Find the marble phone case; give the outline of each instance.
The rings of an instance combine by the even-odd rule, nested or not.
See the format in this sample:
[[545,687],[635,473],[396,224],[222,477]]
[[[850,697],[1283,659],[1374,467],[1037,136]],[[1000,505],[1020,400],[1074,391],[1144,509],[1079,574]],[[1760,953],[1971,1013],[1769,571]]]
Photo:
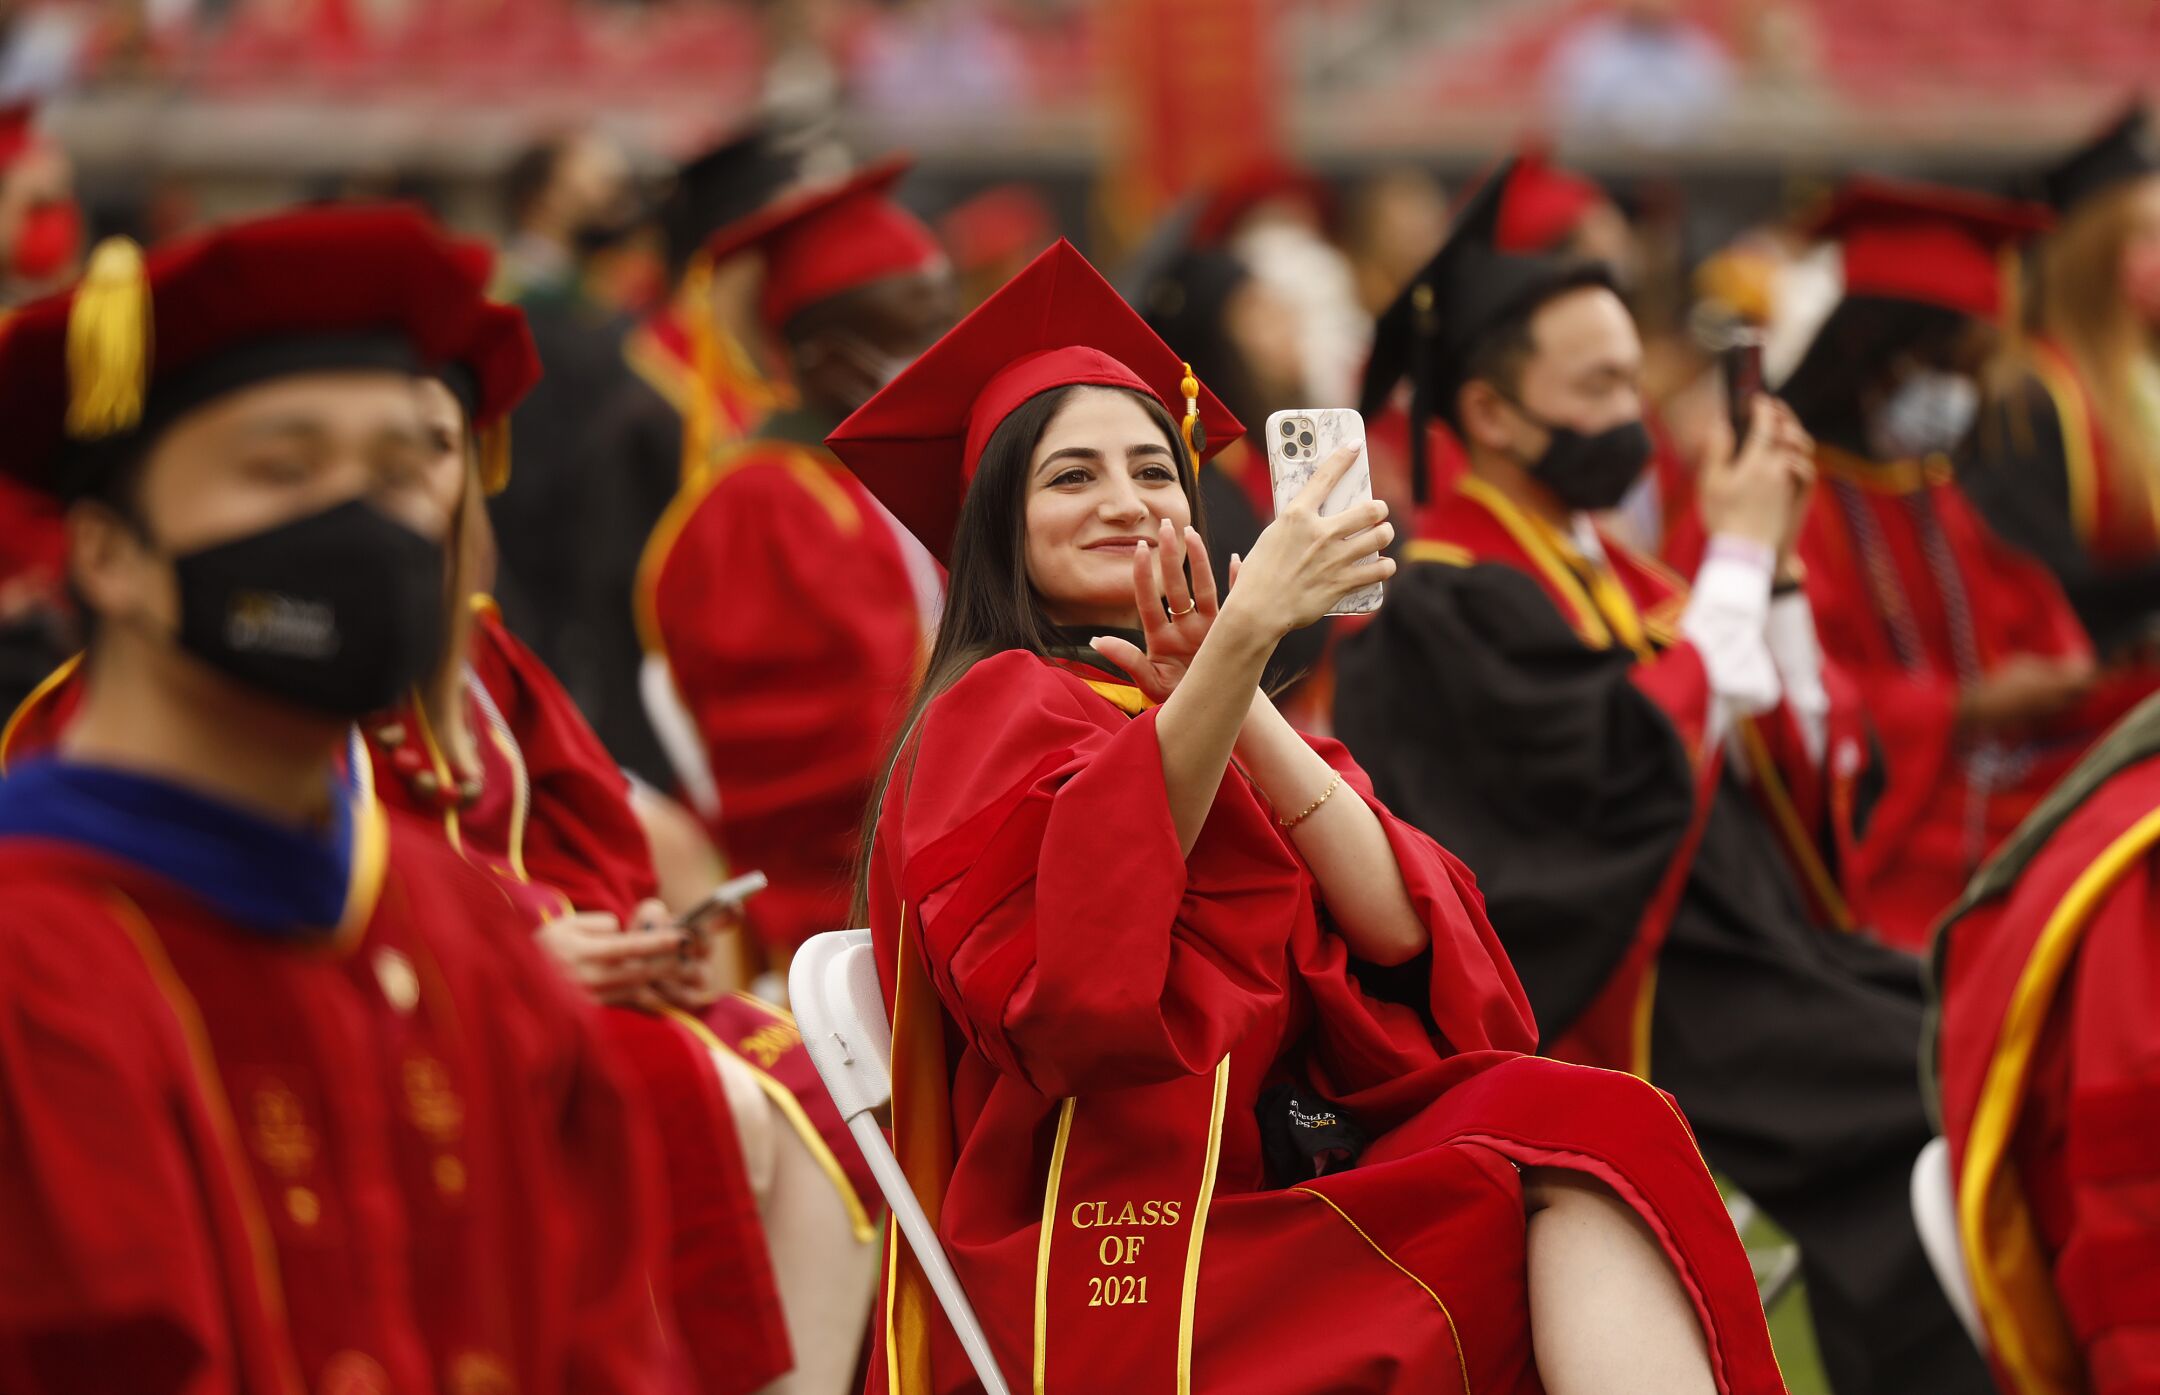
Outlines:
[[[1355,409],[1295,409],[1277,412],[1268,417],[1265,433],[1274,504],[1277,515],[1304,488],[1321,462],[1341,446],[1365,443],[1364,423]],[[1368,461],[1362,453],[1323,503],[1321,516],[1332,516],[1355,503],[1373,498]],[[1384,583],[1375,583],[1344,595],[1326,614],[1333,615],[1366,614],[1378,609],[1384,596]],[[1308,444],[1303,438],[1309,433],[1313,440]]]

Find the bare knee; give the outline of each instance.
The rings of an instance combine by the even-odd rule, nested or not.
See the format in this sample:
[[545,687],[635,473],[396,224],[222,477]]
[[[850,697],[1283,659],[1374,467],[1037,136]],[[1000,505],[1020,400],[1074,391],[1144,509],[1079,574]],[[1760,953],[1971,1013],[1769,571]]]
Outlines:
[[1523,1197],[1526,1215],[1535,1216],[1543,1212],[1612,1214],[1619,1211],[1633,1217],[1633,1212],[1609,1185],[1589,1174],[1559,1167],[1526,1167],[1521,1172]]

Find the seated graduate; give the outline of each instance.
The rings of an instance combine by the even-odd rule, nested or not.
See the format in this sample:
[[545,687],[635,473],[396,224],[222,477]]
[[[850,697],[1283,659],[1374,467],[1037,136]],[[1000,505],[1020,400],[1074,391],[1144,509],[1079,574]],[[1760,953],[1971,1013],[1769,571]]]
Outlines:
[[[861,1199],[875,1189],[784,1013],[714,986],[724,937],[707,931],[689,940],[658,899],[653,859],[625,779],[550,671],[505,628],[482,588],[493,550],[484,499],[508,474],[505,414],[539,373],[520,310],[488,304],[442,370],[418,383],[427,488],[451,522],[443,658],[396,702],[359,723],[379,799],[489,875],[557,966],[605,1006],[599,1024],[610,1049],[652,1106],[666,1185],[670,1253],[653,1282],[680,1325],[683,1348],[699,1395],[766,1390],[781,1395],[839,1392],[851,1378],[875,1279],[877,1231]],[[18,710],[0,737],[0,775],[60,739],[82,702],[81,672],[70,664]]]
[[1981,872],[1940,930],[1935,960],[1940,1018],[1936,1073],[1943,1127],[1952,1149],[1959,1237],[2000,1387],[2013,1395],[2134,1395],[2160,1388],[2160,1288],[2152,1259],[2160,1250],[2160,1032],[2152,1012],[2160,987],[2160,703],[2154,698],[2127,717],[2048,798]]
[[454,354],[482,302],[486,268],[414,210],[335,208],[244,222],[143,256],[122,240],[102,246],[77,289],[24,308],[0,333],[0,429],[15,476],[69,500],[70,574],[94,625],[78,705],[56,752],[15,765],[0,799],[0,1378],[9,1391],[672,1390],[674,1343],[649,1283],[663,1252],[648,1127],[579,1000],[538,952],[502,891],[412,820],[384,811],[352,728],[439,663],[452,514],[433,491],[414,375]]
[[909,163],[895,157],[835,187],[788,198],[714,234],[705,251],[716,263],[760,255],[765,269],[757,321],[801,398],[683,477],[683,486],[654,529],[639,567],[636,610],[646,654],[645,699],[685,791],[731,862],[768,873],[772,886],[747,907],[750,930],[778,975],[803,939],[844,925],[864,805],[922,662],[939,604],[939,568],[820,445],[823,436],[953,323],[951,268],[931,232],[892,196]]
[[[1276,643],[1353,588],[1390,575],[1383,505],[1318,518],[1315,503],[1355,462],[1340,454],[1258,539],[1220,600],[1199,533],[1197,465],[1242,429],[1075,251],[1061,242],[976,311],[828,438],[841,459],[952,569],[939,643],[875,805],[864,887],[881,976],[895,1021],[893,1143],[1016,1389],[1307,1391],[1782,1391],[1745,1258],[1680,1115],[1642,1081],[1526,1056],[1536,1030],[1469,877],[1443,849],[1388,814],[1341,746],[1294,733],[1257,685]],[[871,1366],[873,1392],[956,1392],[976,1385],[914,1262],[896,1249]]]
[[1824,1360],[1840,1393],[1985,1390],[1986,1374],[1932,1278],[1910,1216],[1905,1179],[1931,1132],[1914,1066],[1923,1028],[1919,961],[1841,930],[1837,864],[1866,744],[1822,663],[1790,556],[1812,468],[1807,438],[1780,404],[1758,397],[1746,446],[1717,441],[1697,473],[1710,553],[1693,586],[1599,530],[1590,516],[1624,496],[1650,456],[1637,383],[1642,350],[1633,322],[1600,264],[1498,252],[1491,239],[1506,167],[1474,195],[1442,250],[1381,325],[1365,400],[1383,403],[1401,374],[1464,441],[1469,470],[1421,516],[1384,606],[1339,652],[1335,730],[1373,773],[1380,798],[1469,863],[1553,1055],[1638,1073],[1676,1095],[1712,1161],[1797,1238]]
[[[1827,655],[1851,681],[1880,741],[1885,781],[1848,868],[1853,897],[1869,929],[1886,943],[1916,952],[1980,863],[2143,690],[2128,677],[2095,693],[2096,667],[2084,630],[2056,580],[2043,566],[1996,538],[1953,481],[1949,456],[1972,427],[1980,394],[1976,377],[2001,338],[1995,324],[2005,308],[2004,256],[2048,221],[2046,209],[1951,189],[1862,178],[1847,186],[1816,222],[1815,233],[1839,244],[1845,292],[1780,391],[1816,441],[1820,480],[1799,532],[1806,593]],[[1701,549],[1699,527],[1691,548],[1678,538],[1667,559],[1685,567]]]

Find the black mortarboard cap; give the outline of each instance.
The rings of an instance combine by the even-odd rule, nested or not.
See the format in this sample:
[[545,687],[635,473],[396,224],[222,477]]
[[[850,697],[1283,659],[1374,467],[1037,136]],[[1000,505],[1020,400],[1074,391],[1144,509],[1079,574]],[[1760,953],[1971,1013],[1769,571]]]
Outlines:
[[1612,286],[1611,274],[1602,264],[1575,258],[1497,251],[1496,232],[1501,199],[1517,163],[1511,158],[1486,179],[1461,206],[1442,246],[1378,320],[1361,391],[1360,410],[1368,419],[1384,409],[1398,382],[1408,375],[1411,381],[1410,430],[1412,482],[1415,498],[1422,504],[1427,496],[1426,429],[1434,411],[1457,429],[1456,401],[1474,355],[1488,334],[1508,320],[1565,291],[1584,286]]
[[803,178],[806,153],[805,143],[762,123],[709,149],[679,167],[662,203],[661,220],[671,262],[679,266],[697,252],[715,232],[764,208]]
[[2140,99],[2129,106],[2102,131],[2044,175],[2045,199],[2059,212],[2064,213],[2124,181],[2160,171],[2160,143],[2155,140],[2148,106]]

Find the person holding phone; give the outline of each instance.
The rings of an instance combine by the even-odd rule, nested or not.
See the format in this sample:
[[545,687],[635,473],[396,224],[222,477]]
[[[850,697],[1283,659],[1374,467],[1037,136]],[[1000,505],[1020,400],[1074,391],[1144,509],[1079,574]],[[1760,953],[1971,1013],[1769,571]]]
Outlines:
[[[1839,244],[1845,291],[1781,390],[1815,439],[1819,480],[1797,535],[1807,594],[1827,654],[1852,682],[1882,747],[1884,786],[1848,866],[1858,918],[1882,941],[1917,954],[1976,869],[2108,727],[2160,679],[2160,673],[2104,675],[2060,583],[2038,561],[1997,538],[1959,490],[1950,457],[1971,434],[1982,394],[1978,379],[1997,342],[2005,301],[2004,256],[2048,223],[2046,209],[1956,190],[1862,178],[1848,185],[1816,221],[1816,235]],[[1669,559],[1684,566],[1700,551],[1701,529],[1680,529]]]
[[[1368,502],[1323,519],[1318,504],[1353,464],[1339,451],[1216,588],[1198,527],[1196,467],[1242,428],[1069,244],[1058,244],[994,296],[828,438],[843,460],[951,569],[940,641],[872,805],[862,896],[893,1021],[893,1139],[1014,1389],[1330,1391],[1781,1392],[1745,1257],[1679,1114],[1642,1081],[1525,1056],[1535,1034],[1523,997],[1461,864],[1389,813],[1341,746],[1293,732],[1258,687],[1273,646],[1353,590],[1393,574],[1384,505]],[[976,1382],[911,1258],[895,1253],[871,1366],[871,1391],[959,1392]]]
[[1382,799],[1467,861],[1527,989],[1547,1052],[1637,1074],[1674,1092],[1708,1157],[1796,1238],[1826,1364],[1839,1393],[1985,1391],[1987,1376],[1933,1280],[1910,1219],[1906,1182],[1930,1131],[1915,1070],[1922,1015],[1919,963],[1836,927],[1834,859],[1866,749],[1849,706],[1834,704],[1792,558],[1801,502],[1812,477],[1811,441],[1782,404],[1758,396],[1745,443],[1717,440],[1697,472],[1710,544],[1693,586],[1599,530],[1588,517],[1623,495],[1649,459],[1638,381],[1642,344],[1606,269],[1593,263],[1499,252],[1492,238],[1505,167],[1470,200],[1447,242],[1382,324],[1365,395],[1383,401],[1400,373],[1464,441],[1469,472],[1421,518],[1385,606],[1339,653],[1335,729],[1374,774]]

